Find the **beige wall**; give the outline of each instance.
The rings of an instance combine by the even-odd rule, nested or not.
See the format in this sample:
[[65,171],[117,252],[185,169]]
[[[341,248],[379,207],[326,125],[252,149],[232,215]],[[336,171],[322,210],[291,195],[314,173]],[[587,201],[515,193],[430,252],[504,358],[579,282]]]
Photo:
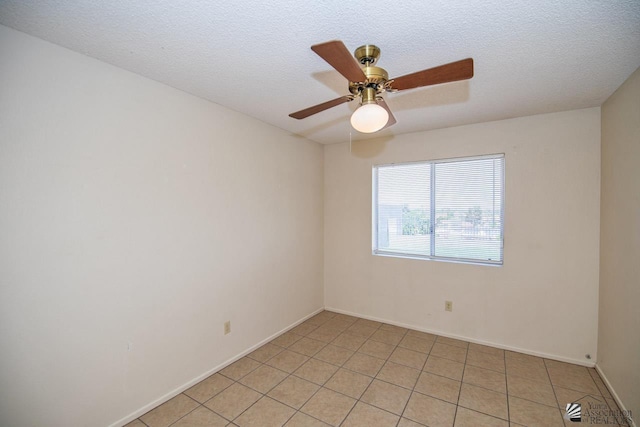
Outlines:
[[598,345],[598,366],[623,403],[638,418],[640,412],[640,165],[640,68],[602,105],[602,152],[600,271],[600,311]]
[[[435,332],[579,363],[594,364],[597,348],[599,230],[600,108],[534,116],[398,136],[390,141],[379,139],[354,143],[350,151],[349,143],[325,146],[325,303],[327,307]],[[504,266],[497,267],[375,256],[371,254],[371,190],[372,166],[378,164],[479,155],[505,152],[506,177]],[[453,312],[444,312],[444,300],[453,300]],[[592,360],[584,359],[588,352]]]
[[[242,115],[133,74],[0,26],[0,426],[102,426],[117,422],[197,378],[323,306],[323,147]],[[223,337],[223,321],[232,320],[232,334]]]

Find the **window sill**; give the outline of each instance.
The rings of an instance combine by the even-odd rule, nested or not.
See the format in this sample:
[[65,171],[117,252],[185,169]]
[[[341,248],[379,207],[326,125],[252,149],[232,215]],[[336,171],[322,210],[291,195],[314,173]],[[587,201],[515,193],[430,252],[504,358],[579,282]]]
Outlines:
[[416,260],[422,260],[444,262],[448,263],[465,264],[494,267],[503,267],[503,261],[485,261],[469,259],[457,259],[441,257],[434,257],[423,255],[398,253],[374,250],[371,255],[395,258],[400,258]]

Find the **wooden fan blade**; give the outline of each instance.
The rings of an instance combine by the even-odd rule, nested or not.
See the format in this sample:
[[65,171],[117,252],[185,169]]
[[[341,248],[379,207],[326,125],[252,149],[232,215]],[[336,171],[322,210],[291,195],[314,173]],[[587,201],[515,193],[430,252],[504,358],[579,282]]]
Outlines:
[[382,130],[389,127],[393,125],[397,122],[389,107],[383,98],[379,98],[381,99],[377,99],[377,103],[387,111],[389,115],[389,118],[387,124],[380,130]]
[[310,47],[314,52],[320,56],[341,74],[351,82],[362,82],[366,80],[366,76],[353,56],[349,52],[343,42],[336,40],[314,45]]
[[473,61],[472,57],[462,60],[406,75],[393,79],[391,86],[393,89],[402,90],[450,82],[468,79],[472,78],[474,74]]
[[354,99],[352,96],[343,96],[308,108],[289,114],[290,117],[297,119],[303,119],[310,116],[343,103],[351,101]]

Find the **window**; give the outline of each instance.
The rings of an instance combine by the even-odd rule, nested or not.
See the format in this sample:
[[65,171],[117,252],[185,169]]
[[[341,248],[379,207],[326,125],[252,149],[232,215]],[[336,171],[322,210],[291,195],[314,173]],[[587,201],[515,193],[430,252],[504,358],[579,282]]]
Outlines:
[[374,166],[373,172],[373,254],[502,265],[503,256],[504,156],[503,154],[477,157]]

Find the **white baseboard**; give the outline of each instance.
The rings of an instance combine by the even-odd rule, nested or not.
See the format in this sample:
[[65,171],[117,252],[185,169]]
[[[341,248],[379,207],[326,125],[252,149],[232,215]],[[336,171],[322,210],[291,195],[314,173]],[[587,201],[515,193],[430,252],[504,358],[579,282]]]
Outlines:
[[201,381],[250,353],[259,347],[290,330],[306,320],[323,311],[324,307],[317,310],[272,335],[235,356],[214,367],[208,371],[167,393],[159,398],[110,425],[109,427],[121,427],[143,415],[154,408],[171,399]]
[[596,362],[586,362],[581,360],[525,349],[481,340],[431,329],[427,329],[419,326],[402,323],[387,319],[383,319],[372,316],[365,315],[335,308],[325,307],[325,310],[366,319],[380,322],[433,334],[455,339],[472,342],[478,344],[485,345],[502,349],[526,354],[563,362],[581,365],[587,367],[594,367]]
[[[596,370],[602,379],[612,396],[621,411],[627,411],[627,409],[617,394],[606,376],[598,364],[596,364],[595,367]],[[631,419],[631,427],[637,427],[635,420]]]

